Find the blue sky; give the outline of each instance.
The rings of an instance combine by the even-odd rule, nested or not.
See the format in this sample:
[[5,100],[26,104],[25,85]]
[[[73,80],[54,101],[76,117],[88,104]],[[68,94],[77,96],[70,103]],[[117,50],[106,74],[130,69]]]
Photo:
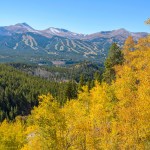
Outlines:
[[145,31],[150,33],[150,26],[146,26],[144,23],[145,20],[150,17],[150,0],[2,0],[0,7],[0,26],[10,25],[13,24],[25,22],[37,29],[45,29],[49,27],[54,27],[63,28],[79,33],[92,33],[100,31],[106,31],[115,29],[124,28],[130,31],[137,32],[137,31],[141,32]]

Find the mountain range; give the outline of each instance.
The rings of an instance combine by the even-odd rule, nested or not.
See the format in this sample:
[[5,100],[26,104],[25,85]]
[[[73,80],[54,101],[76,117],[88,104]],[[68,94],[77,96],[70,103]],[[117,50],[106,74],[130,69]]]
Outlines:
[[128,36],[132,36],[136,42],[140,38],[144,37],[148,35],[148,33],[142,32],[130,32],[124,29],[121,29],[109,31],[103,31],[91,34],[81,34],[72,32],[65,29],[56,28],[52,27],[42,30],[37,30],[33,28],[26,23],[19,23],[15,25],[13,25],[0,27],[0,62],[23,62],[34,63],[43,65],[44,64],[59,64],[70,63],[87,60],[102,63],[106,57],[109,49],[110,45],[114,42],[118,43],[118,45],[122,46],[125,40]]

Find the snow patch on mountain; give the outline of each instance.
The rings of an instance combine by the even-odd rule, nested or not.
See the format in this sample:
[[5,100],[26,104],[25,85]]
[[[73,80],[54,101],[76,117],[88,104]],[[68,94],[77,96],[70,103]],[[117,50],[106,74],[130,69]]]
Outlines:
[[60,33],[60,31],[58,29],[54,28],[49,28],[50,31],[55,34],[56,33]]

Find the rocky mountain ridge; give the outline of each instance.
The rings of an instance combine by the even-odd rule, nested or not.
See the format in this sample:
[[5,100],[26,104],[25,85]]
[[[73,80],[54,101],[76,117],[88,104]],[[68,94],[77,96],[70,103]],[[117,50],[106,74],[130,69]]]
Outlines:
[[42,64],[49,64],[55,61],[78,61],[88,60],[93,61],[103,62],[107,55],[110,45],[114,42],[118,43],[118,45],[122,46],[125,40],[129,36],[133,36],[134,40],[137,40],[148,35],[148,33],[142,32],[130,32],[124,29],[121,29],[109,31],[103,31],[91,34],[80,34],[69,31],[65,29],[53,28],[53,27],[43,30],[37,30],[25,23],[17,23],[19,24],[8,26],[0,27],[0,62],[12,62],[10,61],[18,62],[22,61],[24,62],[28,62]]

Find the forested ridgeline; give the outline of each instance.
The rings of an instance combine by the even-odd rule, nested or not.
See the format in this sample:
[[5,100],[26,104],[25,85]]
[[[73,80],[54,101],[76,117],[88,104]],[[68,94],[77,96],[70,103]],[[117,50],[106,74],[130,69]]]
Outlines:
[[39,78],[40,77],[35,77],[22,72],[17,70],[10,66],[1,64],[0,67],[0,121],[4,120],[6,118],[9,120],[13,120],[17,115],[25,116],[29,114],[30,114],[31,110],[33,107],[38,105],[38,96],[42,94],[44,94],[51,93],[57,100],[62,106],[69,97],[67,94],[68,90],[68,88],[73,91],[74,95],[72,94],[69,98],[74,98],[71,96],[77,95],[76,88],[76,83],[72,81],[68,83],[63,82],[61,83]]
[[95,72],[102,74],[104,67],[104,65],[102,64],[97,64],[92,62],[86,61],[85,61],[71,65],[66,65],[54,66],[56,65],[50,66],[46,66],[46,65],[41,66],[32,64],[16,63],[8,63],[8,65],[12,66],[18,70],[22,71],[35,76],[39,76],[39,77],[47,79],[51,81],[54,80],[52,81],[62,82],[66,82],[70,80],[75,80],[73,81],[79,82],[81,75],[85,76],[84,77],[85,82],[87,82],[89,80],[93,80]]
[[[115,55],[109,54],[105,64],[105,71],[103,75],[104,77],[102,83],[95,81],[95,86],[90,91],[87,85],[82,87],[82,90],[80,90],[77,98],[71,99],[62,106],[57,102],[56,98],[54,98],[49,94],[39,96],[39,105],[32,110],[31,114],[25,119],[18,117],[13,122],[3,121],[0,126],[0,149],[11,149],[34,150],[32,149],[41,150],[100,150],[98,149],[107,150],[115,150],[117,149],[122,150],[126,149],[133,150],[146,150],[150,149],[150,37],[141,39],[135,44],[131,36],[126,41],[121,54],[119,49]],[[116,58],[121,58],[125,58],[121,61],[116,60],[112,63],[111,59]],[[115,44],[112,46],[117,48]],[[15,86],[15,82],[11,85]],[[36,85],[35,89],[39,87]],[[47,87],[43,87],[48,90]],[[108,76],[109,74],[113,76]],[[46,82],[43,86],[45,86]]]

